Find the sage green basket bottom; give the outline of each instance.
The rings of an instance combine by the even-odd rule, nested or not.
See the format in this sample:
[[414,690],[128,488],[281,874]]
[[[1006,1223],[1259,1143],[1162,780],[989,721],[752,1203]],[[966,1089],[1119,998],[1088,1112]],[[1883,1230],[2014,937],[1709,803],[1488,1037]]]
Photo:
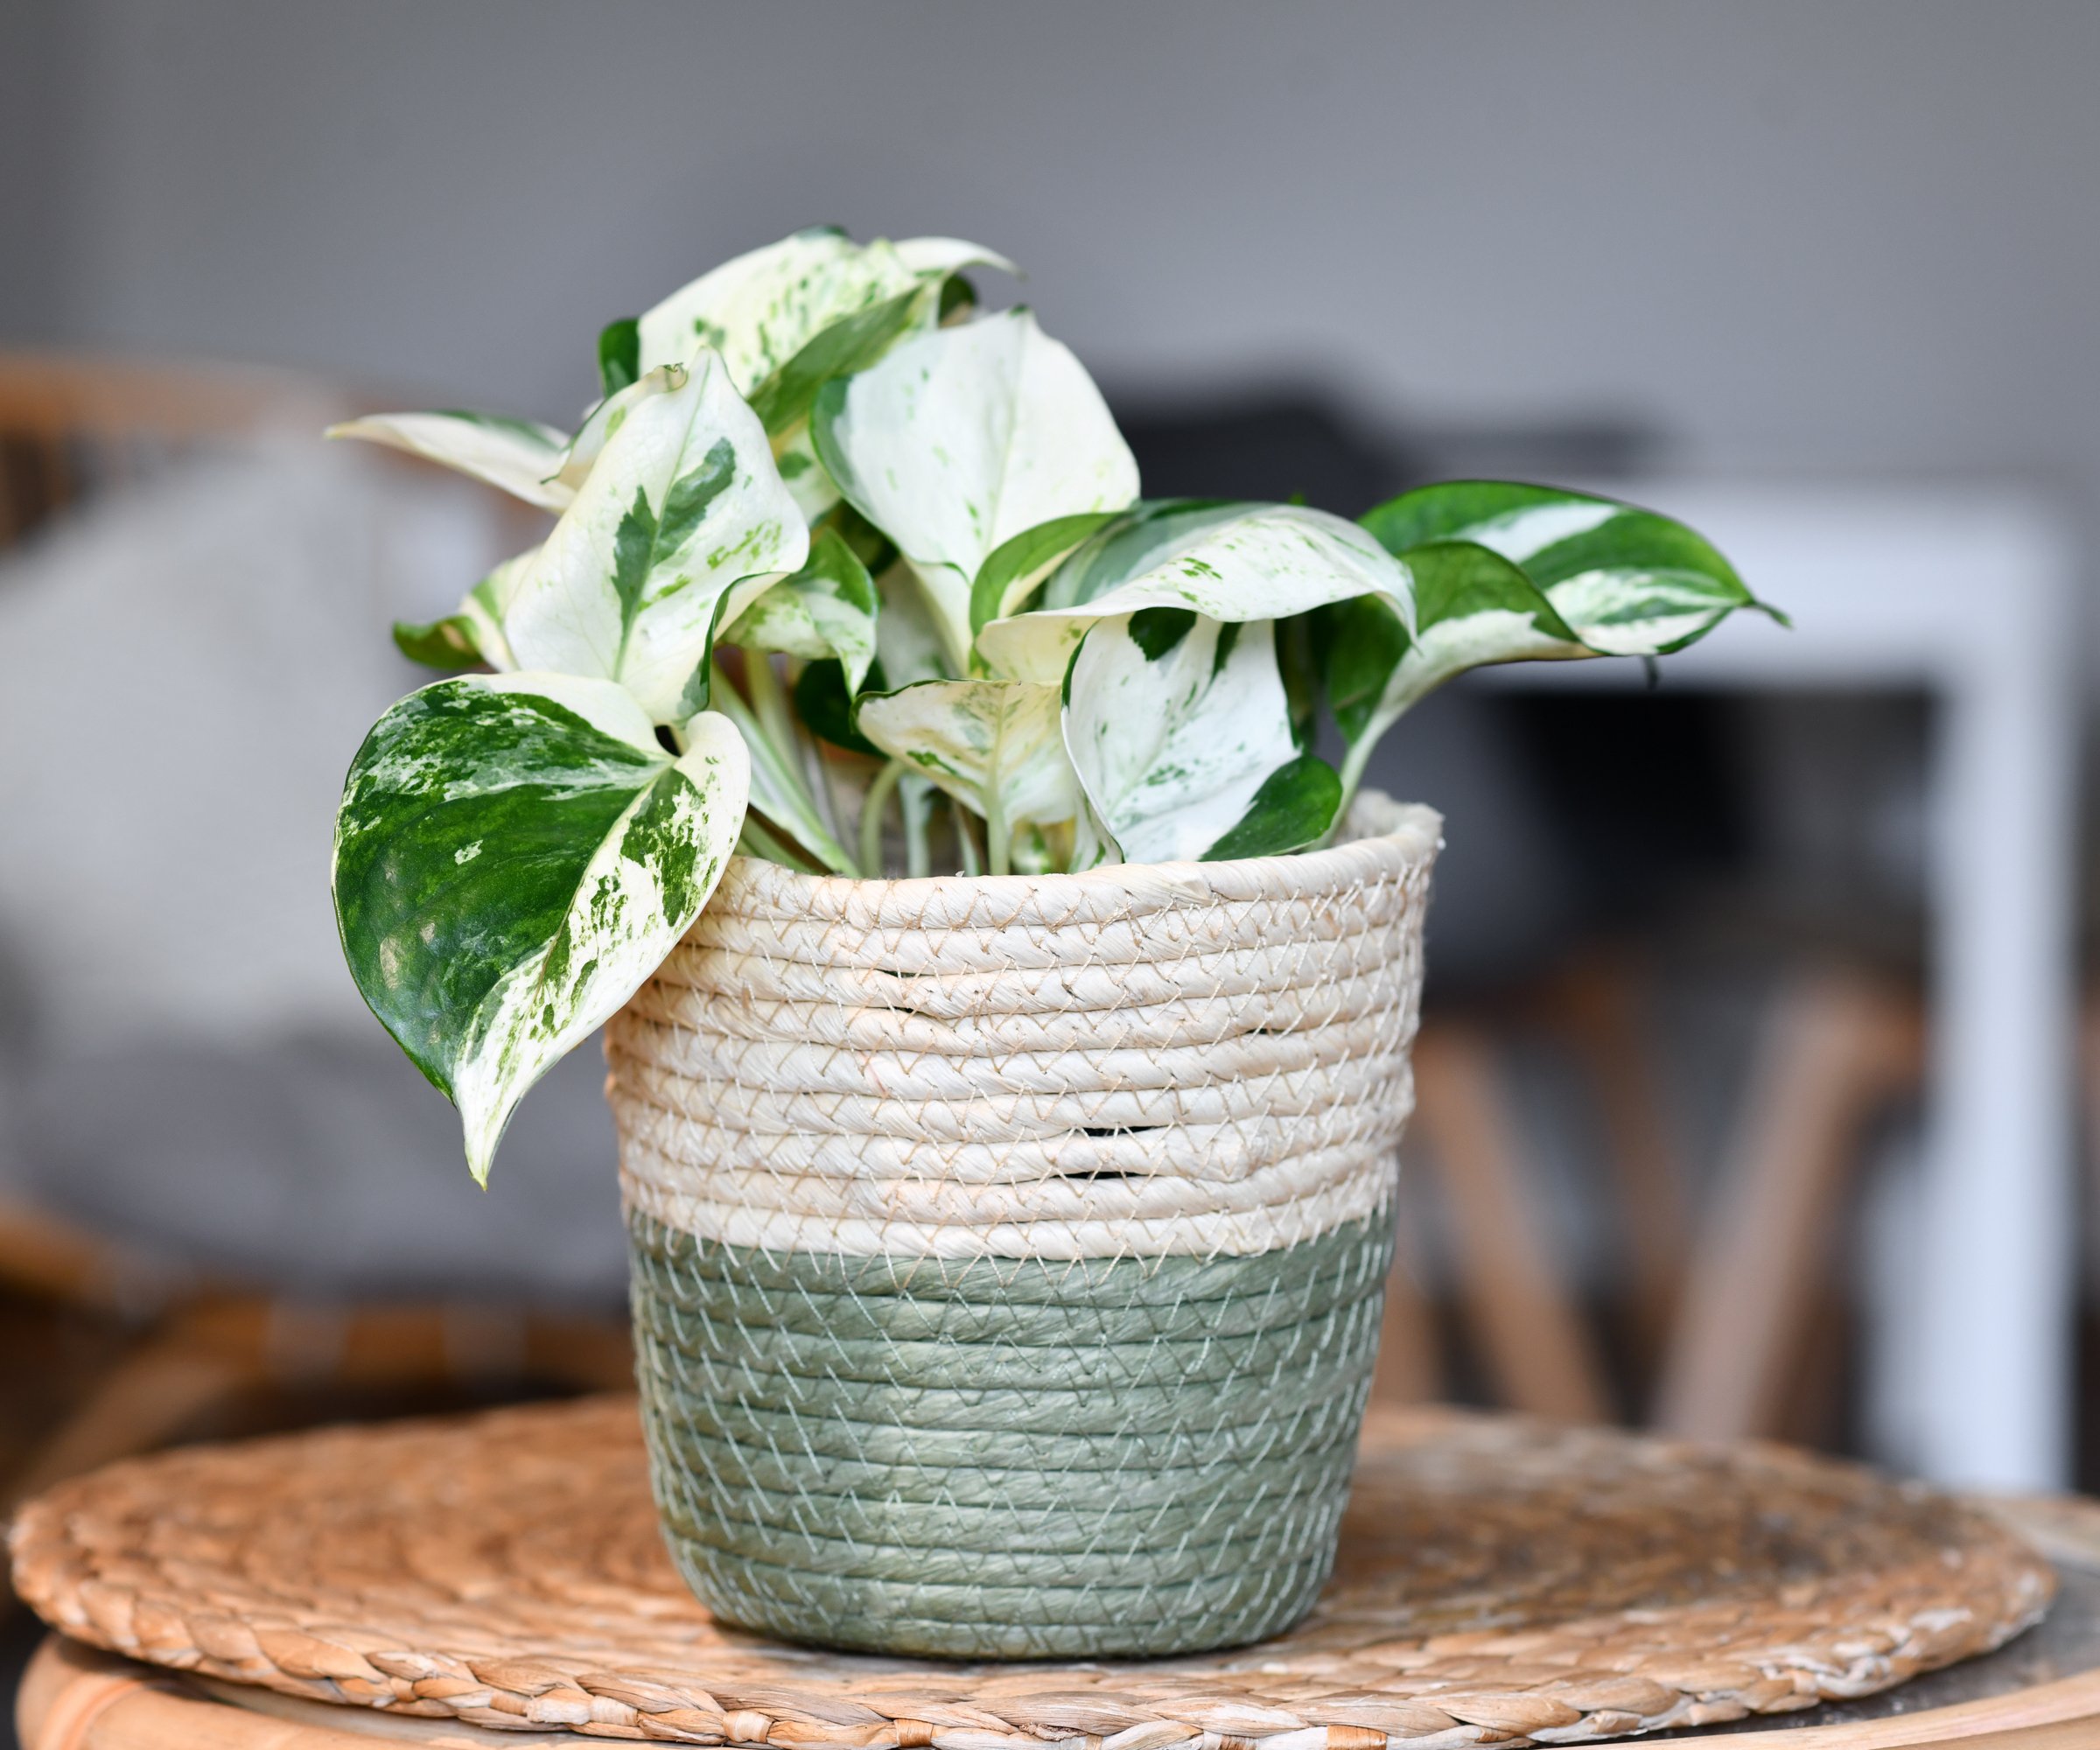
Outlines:
[[631,1214],[637,1365],[654,1491],[671,1554],[695,1592],[722,1619],[765,1634],[842,1648],[973,1658],[1168,1654],[1242,1643],[1283,1631],[1310,1608],[1329,1572],[1375,1354],[1392,1236],[1388,1215],[1354,1222],[1295,1247],[1248,1257],[971,1261],[759,1251],[697,1239]]

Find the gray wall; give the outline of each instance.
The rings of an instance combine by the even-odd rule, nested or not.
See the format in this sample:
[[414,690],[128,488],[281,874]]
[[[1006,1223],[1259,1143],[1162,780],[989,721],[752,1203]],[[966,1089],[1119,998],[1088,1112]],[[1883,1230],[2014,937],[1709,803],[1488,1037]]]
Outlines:
[[1692,466],[2014,472],[2084,496],[2100,475],[2100,353],[2092,331],[2100,241],[2100,9],[2083,0],[1697,4],[1665,0],[1546,4],[695,4],[262,0],[13,0],[0,33],[0,150],[8,172],[0,340],[92,342],[312,364],[447,398],[566,416],[585,395],[590,332],[725,255],[816,220],[871,234],[947,230],[996,244],[1031,268],[1028,296],[1106,379],[1136,385],[1293,371],[1328,381],[1373,411],[1488,419],[1535,413],[1628,414],[1664,425]]

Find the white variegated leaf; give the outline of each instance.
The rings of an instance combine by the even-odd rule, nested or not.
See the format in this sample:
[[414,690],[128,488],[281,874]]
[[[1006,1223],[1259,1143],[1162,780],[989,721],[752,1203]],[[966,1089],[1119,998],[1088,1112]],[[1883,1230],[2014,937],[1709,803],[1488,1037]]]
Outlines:
[[884,752],[914,764],[933,783],[986,819],[996,837],[1032,826],[1052,827],[1071,821],[1082,805],[1081,793],[1062,740],[1057,689],[1001,682],[934,681],[906,687],[889,694],[863,696],[856,716],[860,734]]
[[1088,802],[1127,860],[1138,863],[1274,854],[1312,843],[1328,829],[1340,798],[1339,779],[1322,762],[1299,752],[1275,654],[1272,621],[1223,622],[1176,608],[1155,607],[1095,623],[1087,632],[1067,682],[1063,734]]
[[536,1080],[630,998],[678,941],[710,894],[734,844],[746,811],[746,765],[743,741],[730,723],[711,715],[686,724],[687,752],[675,759],[658,744],[650,721],[618,684],[562,675],[468,676],[432,683],[392,707],[366,740],[350,770],[337,821],[332,887],[346,956],[364,998],[416,1064],[460,1109],[470,1168],[483,1180],[512,1110]]
[[[1194,507],[1172,524],[1174,537],[1160,544],[1140,543],[1132,550],[1138,570],[1124,581],[1097,576],[1094,549],[1120,534],[1113,525],[1077,550],[1045,585],[1046,607],[991,622],[978,634],[977,649],[995,673],[1045,683],[1061,677],[1074,649],[1095,622],[1152,608],[1178,608],[1227,622],[1281,619],[1354,597],[1376,596],[1388,603],[1404,626],[1413,625],[1413,594],[1409,572],[1358,526],[1323,512],[1292,506],[1236,507],[1228,515],[1216,508]],[[1060,590],[1068,568],[1082,569],[1102,592],[1081,600]]]
[[1352,744],[1378,738],[1400,715],[1443,682],[1474,668],[1522,660],[1572,659],[1593,654],[1515,564],[1486,547],[1462,541],[1434,541],[1408,549],[1404,558],[1414,584],[1417,623],[1411,638],[1396,624],[1382,624],[1378,608],[1368,599],[1340,605],[1316,618],[1324,684],[1339,725]]
[[808,530],[776,470],[764,431],[712,353],[701,353],[690,371],[668,367],[652,391],[635,399],[607,439],[583,487],[520,581],[505,626],[512,650],[522,667],[620,680],[656,722],[675,722],[696,704],[718,608],[731,619],[774,581],[799,569],[808,556]]
[[950,666],[960,675],[970,666],[971,585],[989,555],[1014,536],[1054,519],[1127,506],[1138,491],[1137,466],[1096,386],[1069,350],[1042,333],[1030,312],[1017,310],[906,339],[870,370],[830,384],[819,394],[811,423],[819,456],[846,500],[891,538],[928,586]]
[[1455,481],[1410,491],[1365,514],[1364,525],[1387,549],[1404,556],[1431,543],[1466,543],[1499,555],[1543,597],[1588,654],[1661,655],[1695,640],[1737,608],[1762,608],[1723,556],[1696,532],[1666,517],[1614,500],[1546,487],[1494,481]]
[[453,614],[423,626],[397,621],[393,631],[396,645],[412,661],[453,670],[480,661],[501,672],[518,668],[504,631],[504,620],[520,581],[538,551],[536,548],[502,562],[472,588]]
[[806,418],[774,441],[775,464],[806,522],[813,524],[839,503],[839,493],[816,455]]
[[568,492],[572,502],[574,494],[580,489],[609,438],[618,430],[636,403],[651,396],[668,392],[684,380],[678,373],[660,369],[642,377],[601,400],[590,412],[561,456],[552,483]]
[[740,392],[748,394],[824,328],[848,314],[910,288],[917,277],[886,242],[863,248],[834,228],[809,229],[732,259],[694,280],[647,312],[639,320],[640,368],[645,373],[666,364],[686,364],[703,346],[721,355]]
[[1544,595],[1591,652],[1607,655],[1652,656],[1673,651],[1700,638],[1740,604],[1718,598],[1711,580],[1696,574],[1659,570],[1636,571],[1599,569],[1578,574],[1547,586]]
[[877,651],[878,608],[874,586],[864,566],[836,532],[827,528],[813,541],[808,559],[800,571],[766,590],[719,634],[722,641],[750,650],[779,652],[808,661],[835,658],[841,663],[848,695],[858,692]]
[[972,264],[1013,270],[997,254],[961,240],[933,238],[856,244],[836,229],[807,230],[725,262],[664,299],[639,319],[640,367],[644,373],[666,363],[686,363],[701,345],[722,354],[740,392],[752,396],[825,329],[867,308]]
[[327,436],[369,441],[433,460],[488,483],[530,504],[557,512],[571,502],[573,489],[555,478],[570,440],[566,433],[536,422],[458,410],[371,415],[330,427]]

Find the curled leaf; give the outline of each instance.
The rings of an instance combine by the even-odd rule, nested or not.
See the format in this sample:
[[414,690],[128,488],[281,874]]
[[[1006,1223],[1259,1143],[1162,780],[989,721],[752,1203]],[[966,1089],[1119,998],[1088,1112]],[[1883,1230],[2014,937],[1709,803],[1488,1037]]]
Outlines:
[[1028,826],[1056,826],[1073,820],[1082,800],[1061,736],[1057,689],[1003,682],[932,681],[862,698],[855,718],[860,733],[883,752],[908,762],[937,787],[1009,834]]
[[1128,862],[1146,862],[1277,854],[1314,842],[1327,830],[1340,801],[1340,780],[1321,760],[1300,755],[1269,621],[1223,622],[1176,607],[1152,607],[1096,623],[1087,630],[1066,682],[1063,736],[1088,803]]
[[1172,501],[1105,528],[1074,552],[1044,584],[1042,608],[992,622],[978,634],[977,648],[994,672],[1039,682],[1061,676],[1090,625],[1152,608],[1172,608],[1227,622],[1278,620],[1364,594],[1381,597],[1407,626],[1414,612],[1408,571],[1354,524],[1321,512],[1292,506],[1222,506]]
[[559,511],[574,497],[570,486],[554,479],[570,441],[566,433],[536,422],[460,410],[368,416],[329,427],[328,437],[359,439],[407,452],[472,476],[539,508]]

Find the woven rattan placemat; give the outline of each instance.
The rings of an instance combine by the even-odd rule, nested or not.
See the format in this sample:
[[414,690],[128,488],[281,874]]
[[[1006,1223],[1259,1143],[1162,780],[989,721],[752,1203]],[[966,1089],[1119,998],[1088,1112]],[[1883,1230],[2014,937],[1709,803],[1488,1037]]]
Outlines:
[[182,1452],[118,1466],[56,1489],[24,1510],[12,1535],[17,1589],[52,1624],[78,1639],[149,1661],[311,1698],[498,1726],[802,1750],[1010,1750],[1046,1740],[1084,1740],[1088,1750],[1380,1750],[1378,1746],[1564,1742],[1731,1718],[1867,1693],[2000,1643],[2040,1616],[2054,1589],[2048,1565],[1994,1522],[1931,1492],[1775,1448],[1698,1449],[1637,1437],[1444,1413],[1374,1415],[1334,1578],[1311,1620],[1291,1635],[1236,1652],[1150,1662],[970,1667],[838,1656],[776,1645],[717,1628],[679,1585],[658,1543],[633,1402],[616,1399]]

